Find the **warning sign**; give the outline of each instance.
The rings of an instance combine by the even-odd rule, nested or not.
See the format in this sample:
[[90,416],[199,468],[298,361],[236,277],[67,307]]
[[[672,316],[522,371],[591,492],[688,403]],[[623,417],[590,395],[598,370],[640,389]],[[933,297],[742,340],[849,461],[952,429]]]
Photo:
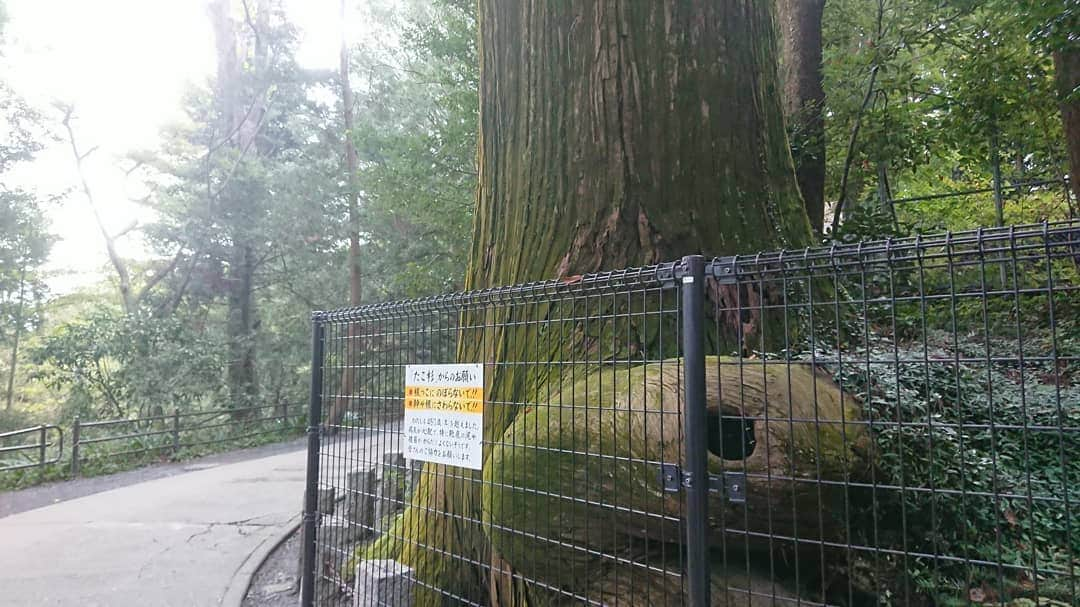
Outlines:
[[404,451],[407,458],[480,470],[482,468],[483,405],[483,366],[479,364],[450,364],[446,365],[407,365],[405,381]]

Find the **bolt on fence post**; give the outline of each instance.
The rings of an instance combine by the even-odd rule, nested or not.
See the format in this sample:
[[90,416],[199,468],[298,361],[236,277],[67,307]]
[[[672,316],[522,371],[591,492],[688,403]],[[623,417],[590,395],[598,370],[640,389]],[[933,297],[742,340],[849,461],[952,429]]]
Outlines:
[[74,419],[72,429],[72,452],[71,473],[72,477],[78,477],[80,473],[80,434],[81,436],[80,420],[77,415]]
[[683,480],[686,498],[686,536],[688,604],[694,607],[710,606],[710,577],[707,544],[707,501],[708,497],[706,403],[705,396],[704,303],[705,262],[703,256],[688,256],[683,258],[685,272],[681,279],[682,346],[684,379],[684,406],[685,466]]
[[178,457],[179,447],[180,420],[178,407],[174,407],[172,419],[172,455],[174,459]]
[[39,473],[42,479],[44,478],[46,457],[47,426],[41,425],[39,428]]
[[318,506],[317,502],[318,486],[322,387],[323,379],[323,360],[325,327],[322,316],[317,313],[313,315],[312,340],[311,379],[310,401],[307,430],[308,442],[306,481],[303,518],[302,546],[301,607],[313,607],[315,597],[316,525],[318,518]]

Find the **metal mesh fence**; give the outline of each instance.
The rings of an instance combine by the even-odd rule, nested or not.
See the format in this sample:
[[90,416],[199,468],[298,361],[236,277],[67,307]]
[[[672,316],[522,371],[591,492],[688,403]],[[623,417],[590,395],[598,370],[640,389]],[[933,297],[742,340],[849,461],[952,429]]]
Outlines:
[[[706,260],[697,256],[653,267],[316,314],[305,547],[303,603],[320,605],[569,604],[616,605],[1071,605],[1078,604],[1080,443],[1080,225],[1068,222]],[[470,374],[473,388],[439,387]]]

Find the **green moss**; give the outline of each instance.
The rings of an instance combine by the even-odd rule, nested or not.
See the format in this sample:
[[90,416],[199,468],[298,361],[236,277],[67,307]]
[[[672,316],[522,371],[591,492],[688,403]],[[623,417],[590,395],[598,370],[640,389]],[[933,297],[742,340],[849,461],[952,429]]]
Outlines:
[[[658,464],[683,462],[680,360],[671,359],[660,364],[609,367],[589,372],[572,366],[565,371],[570,378],[552,389],[552,397],[526,406],[493,449],[484,469],[483,524],[495,550],[524,575],[560,587],[585,588],[600,554],[634,557],[644,538],[656,542],[680,540],[681,496],[661,491]],[[759,418],[758,448],[745,462],[727,462],[710,453],[709,466],[714,473],[734,469],[764,476],[841,479],[859,474],[867,465],[861,451],[867,442],[860,426],[839,423],[858,420],[857,408],[831,382],[804,365],[769,364],[710,357],[707,366],[707,403],[710,409]],[[791,533],[797,526],[801,537],[831,536],[840,528],[818,505],[834,503],[836,496],[812,483],[793,491],[790,481],[759,479],[750,482],[746,502],[751,515],[718,497],[711,502],[716,535],[722,532],[720,519],[747,521],[754,530]],[[825,421],[791,422],[791,418]]]

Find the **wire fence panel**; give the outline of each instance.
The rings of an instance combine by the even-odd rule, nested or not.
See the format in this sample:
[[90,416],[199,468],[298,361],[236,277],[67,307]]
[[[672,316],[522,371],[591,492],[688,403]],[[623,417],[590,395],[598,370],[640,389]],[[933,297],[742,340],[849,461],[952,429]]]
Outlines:
[[719,258],[692,257],[659,266],[426,299],[316,313],[302,605],[480,605],[505,604],[678,605],[1078,605],[1080,437],[1080,224],[1064,223]]
[[1078,389],[1080,232],[1075,225],[1048,225],[716,260],[735,277],[713,288],[714,339],[733,355],[717,358],[707,381],[719,401],[716,466],[746,474],[747,501],[713,509],[715,554],[731,595],[785,597],[793,604],[1006,605],[1078,604],[1077,570],[1080,547],[1080,457],[1080,393]]
[[[315,597],[317,604],[394,604],[380,588],[381,580],[405,577],[411,593],[437,603],[487,605],[489,584],[511,592],[525,588],[540,601],[603,604],[608,595],[662,588],[652,604],[682,604],[682,497],[662,491],[661,464],[679,464],[682,430],[679,347],[680,297],[672,276],[662,281],[659,268],[588,277],[575,283],[547,283],[318,315],[325,328],[322,387],[322,430],[318,484],[320,523],[313,539],[318,546]],[[406,371],[409,365],[480,363],[483,377],[483,420],[475,437],[450,414],[444,426],[407,426],[405,418]],[[421,461],[438,458],[439,443],[481,440],[484,470]],[[435,452],[406,459],[411,443],[423,449],[434,435]]]

